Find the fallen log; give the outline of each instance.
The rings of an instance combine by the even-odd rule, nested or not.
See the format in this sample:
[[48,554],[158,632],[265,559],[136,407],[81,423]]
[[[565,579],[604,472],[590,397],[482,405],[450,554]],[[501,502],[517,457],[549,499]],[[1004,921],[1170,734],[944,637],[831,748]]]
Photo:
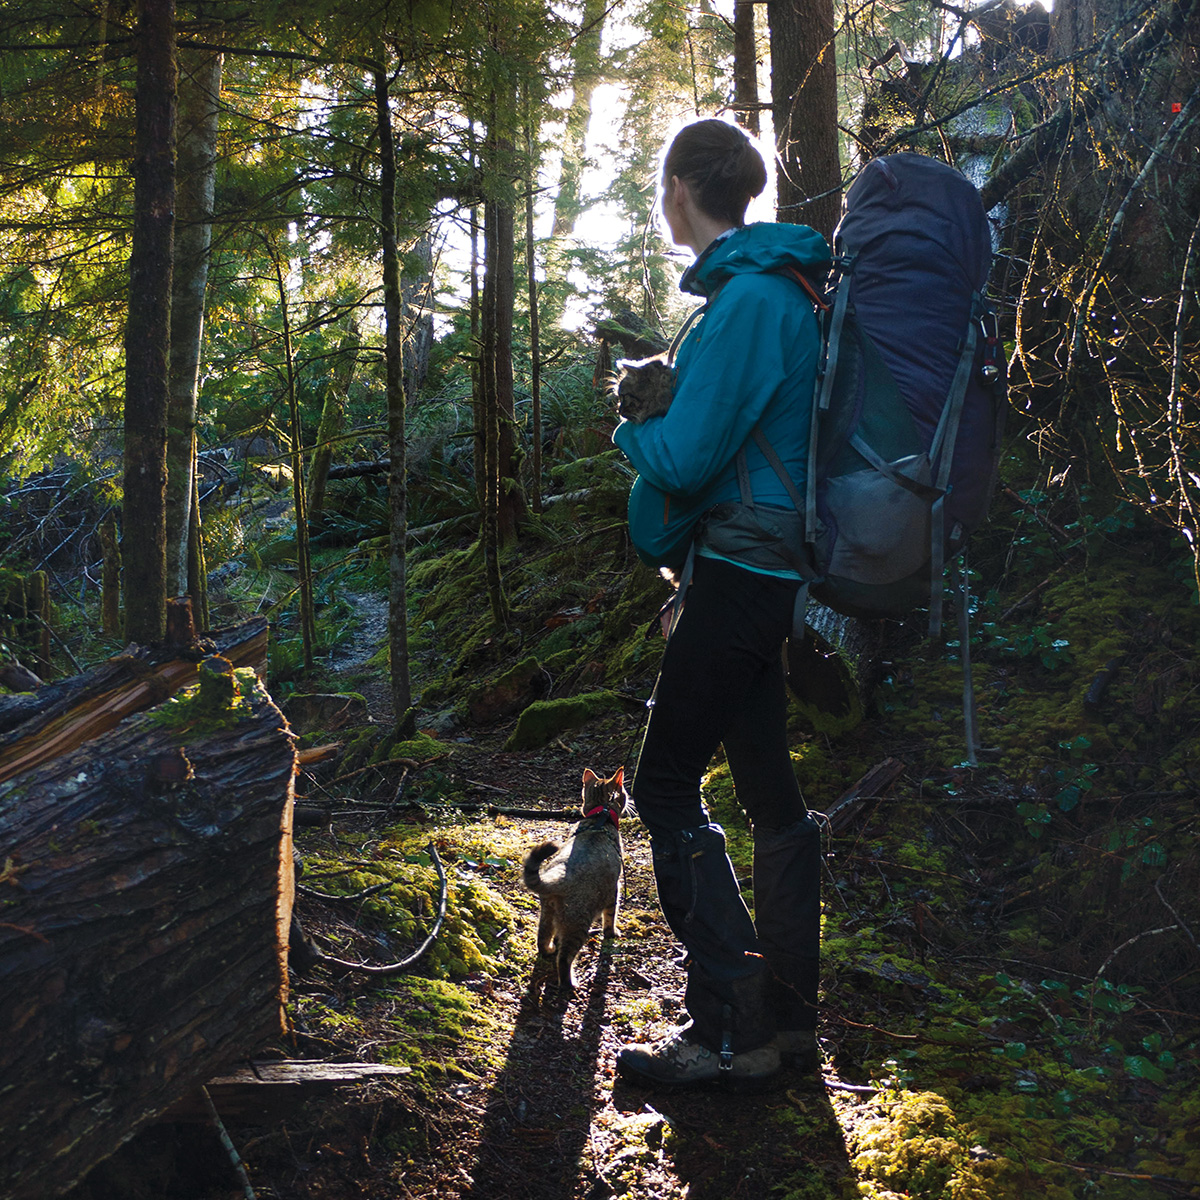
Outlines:
[[867,802],[880,798],[905,769],[905,764],[901,761],[890,757],[876,764],[838,798],[823,815],[832,834],[836,835],[844,831]]
[[184,686],[196,680],[196,662],[207,653],[216,651],[236,667],[251,667],[264,673],[269,625],[265,618],[258,618],[234,627],[213,632],[193,651],[185,654],[177,647],[151,650],[133,645],[105,663],[81,675],[43,687],[31,696],[14,697],[21,704],[0,706],[0,783],[45,763],[114,728],[125,717],[163,702]]
[[[234,700],[223,711],[190,696],[125,720],[103,738],[0,784],[0,1030],[0,1129],[0,1196],[14,1200],[45,1200],[66,1191],[97,1163],[186,1094],[280,1033],[287,981],[286,951],[294,890],[291,821],[296,752],[282,715],[249,671],[236,676],[224,665]],[[222,662],[210,658],[204,665],[221,686]]]
[[[358,1062],[345,1063],[297,1060],[278,1060],[267,1062],[255,1062],[211,1079],[205,1086],[219,1114],[225,1119],[265,1121],[302,1103],[338,1088],[378,1079],[392,1079],[412,1073],[408,1066]],[[188,1122],[208,1121],[210,1114],[198,1088],[183,1098],[163,1114],[162,1120]]]

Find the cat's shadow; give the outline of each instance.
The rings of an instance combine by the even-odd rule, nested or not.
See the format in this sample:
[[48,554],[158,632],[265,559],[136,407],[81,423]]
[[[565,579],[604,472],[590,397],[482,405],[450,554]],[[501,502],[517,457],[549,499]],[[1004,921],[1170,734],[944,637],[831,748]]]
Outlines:
[[595,1074],[606,1020],[607,990],[612,974],[613,939],[602,938],[598,929],[586,945],[594,948],[594,968],[581,970],[578,987],[572,996],[556,985],[553,967],[540,958],[530,975],[519,1004],[505,1060],[486,1101],[486,1112],[469,1195],[499,1200],[510,1197],[530,1200],[572,1195],[580,1179],[597,1175],[589,1152],[591,1126],[595,1111],[602,1103]]

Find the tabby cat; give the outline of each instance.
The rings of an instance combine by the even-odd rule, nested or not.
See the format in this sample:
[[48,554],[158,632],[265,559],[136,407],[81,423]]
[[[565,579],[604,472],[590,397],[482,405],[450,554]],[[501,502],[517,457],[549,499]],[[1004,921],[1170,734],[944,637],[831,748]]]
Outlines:
[[618,823],[628,801],[621,769],[605,780],[589,769],[582,774],[582,819],[572,830],[565,843],[545,842],[529,852],[524,861],[524,884],[540,897],[538,953],[554,959],[558,985],[569,993],[576,989],[573,965],[596,917],[602,915],[604,937],[616,937],[622,866],[622,848]]
[[671,405],[675,382],[675,370],[668,362],[666,353],[641,360],[618,360],[611,389],[617,400],[617,412],[629,421],[640,424],[650,417],[664,414]]

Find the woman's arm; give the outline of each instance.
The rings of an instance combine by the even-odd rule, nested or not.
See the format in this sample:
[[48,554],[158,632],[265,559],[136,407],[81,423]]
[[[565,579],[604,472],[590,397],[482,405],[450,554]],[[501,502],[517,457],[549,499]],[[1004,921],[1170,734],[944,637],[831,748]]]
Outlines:
[[642,477],[659,489],[675,496],[697,496],[721,476],[786,380],[816,357],[815,331],[804,327],[812,312],[789,279],[759,273],[731,277],[681,349],[675,397],[669,412],[638,425],[622,421],[613,437]]

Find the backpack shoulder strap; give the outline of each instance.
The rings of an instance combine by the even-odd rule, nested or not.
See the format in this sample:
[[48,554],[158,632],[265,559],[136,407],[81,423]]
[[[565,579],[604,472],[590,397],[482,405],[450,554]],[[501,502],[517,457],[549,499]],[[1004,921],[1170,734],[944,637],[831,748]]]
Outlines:
[[676,355],[684,339],[693,325],[706,310],[709,302],[694,308],[690,313],[671,342],[667,352],[667,363],[673,366],[675,361]]
[[[776,474],[801,518],[805,518],[805,502],[779,457],[760,426],[756,425],[752,431],[753,440]],[[740,452],[744,462],[744,452]]]

